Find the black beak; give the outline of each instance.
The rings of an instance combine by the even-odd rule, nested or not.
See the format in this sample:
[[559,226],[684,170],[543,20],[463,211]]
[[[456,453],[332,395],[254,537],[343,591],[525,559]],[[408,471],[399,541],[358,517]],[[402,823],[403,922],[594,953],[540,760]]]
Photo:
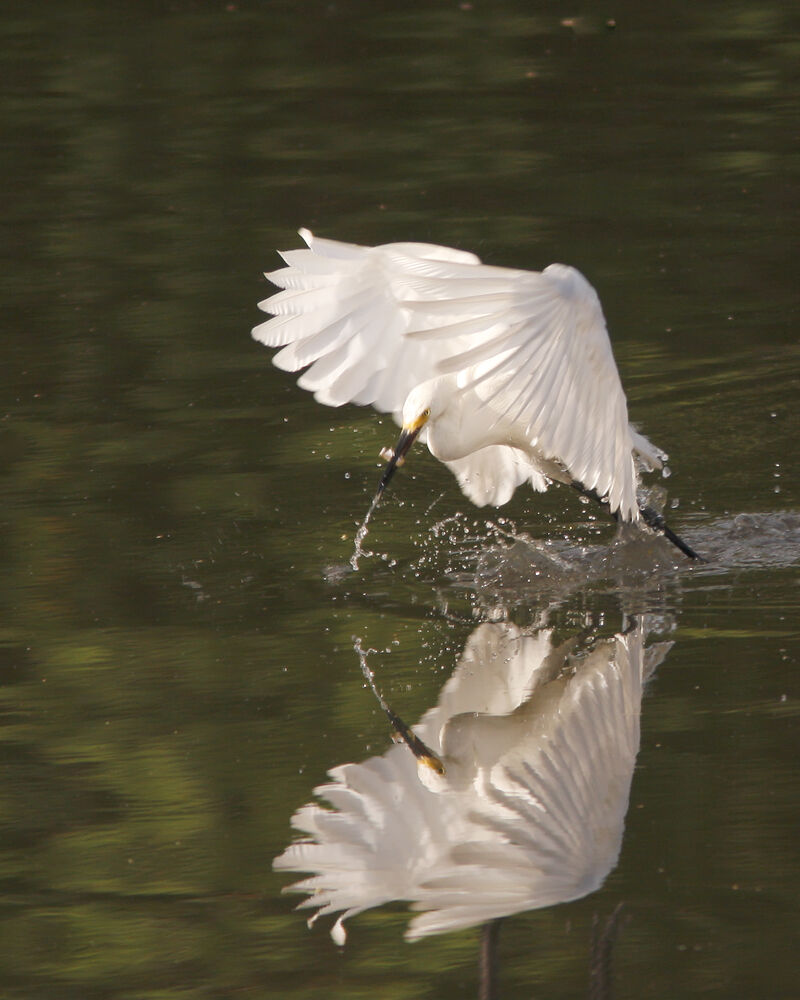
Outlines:
[[419,433],[421,427],[410,431],[404,429],[401,433],[392,455],[381,477],[373,502],[373,506],[378,502],[398,466],[402,464],[406,455],[410,449]]

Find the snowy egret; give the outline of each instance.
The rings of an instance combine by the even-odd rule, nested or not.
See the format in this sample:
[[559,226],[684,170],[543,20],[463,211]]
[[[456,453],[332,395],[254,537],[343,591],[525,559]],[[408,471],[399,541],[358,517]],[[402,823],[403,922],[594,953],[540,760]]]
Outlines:
[[297,383],[331,407],[353,402],[391,413],[403,429],[379,484],[370,513],[415,440],[425,441],[431,453],[453,471],[465,495],[478,505],[504,505],[523,482],[542,492],[554,481],[565,483],[604,505],[618,521],[648,523],[693,559],[698,555],[668,528],[660,514],[637,500],[638,471],[660,469],[666,456],[629,423],[626,402],[597,293],[576,268],[553,263],[540,273],[484,265],[471,253],[428,244],[398,243],[369,248],[320,238],[300,229],[308,248],[280,253],[287,266],[265,276],[282,290],[258,305],[274,317],[254,328],[253,337],[269,346],[282,348],[272,360],[280,368],[291,371],[307,368]]
[[330,933],[338,944],[346,940],[342,921],[369,908],[402,899],[424,912],[414,918],[405,936],[411,939],[471,926],[516,913],[580,898],[598,889],[618,859],[638,745],[643,684],[668,652],[671,642],[644,649],[644,627],[638,621],[632,629],[583,649],[576,638],[554,648],[550,630],[529,634],[508,623],[483,623],[471,634],[456,670],[442,690],[437,703],[414,728],[415,745],[396,744],[381,756],[334,768],[315,794],[333,808],[310,802],[293,815],[292,825],[307,838],[289,846],[274,862],[275,869],[313,873],[287,890],[308,894],[299,907],[317,909],[315,916],[340,913]]

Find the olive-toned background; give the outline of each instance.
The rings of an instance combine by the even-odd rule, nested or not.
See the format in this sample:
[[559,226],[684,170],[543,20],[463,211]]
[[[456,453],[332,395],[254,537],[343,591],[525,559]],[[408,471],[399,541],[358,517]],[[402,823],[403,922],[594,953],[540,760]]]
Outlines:
[[[619,997],[784,997],[796,989],[797,851],[798,482],[797,209],[797,43],[784,3],[402,2],[6,2],[0,19],[3,212],[0,218],[0,458],[3,476],[0,545],[0,995],[28,1000],[236,997],[451,998],[475,995],[475,930],[406,945],[402,904],[354,919],[344,952],[294,912],[270,863],[290,839],[290,816],[333,765],[385,750],[388,731],[360,677],[351,636],[392,652],[373,661],[387,695],[410,722],[433,703],[473,625],[502,602],[513,621],[547,620],[565,633],[591,621],[613,632],[627,610],[656,612],[655,632],[676,642],[644,702],[642,745],[619,868],[593,898],[507,921],[500,943],[507,996],[583,996],[592,914],[605,918],[622,899],[628,914],[614,953]],[[425,240],[474,250],[490,263],[539,268],[556,259],[579,266],[601,293],[633,419],[671,454],[670,519],[712,562],[692,569],[647,542],[638,568],[549,589],[511,565],[501,583],[475,572],[500,514],[470,509],[447,472],[422,451],[412,456],[375,518],[360,572],[346,573],[354,529],[375,486],[377,451],[395,431],[369,411],[322,409],[248,337],[278,248],[297,246],[297,226],[358,243]],[[504,511],[503,530],[603,549],[614,531],[561,489],[542,497],[521,491]]]

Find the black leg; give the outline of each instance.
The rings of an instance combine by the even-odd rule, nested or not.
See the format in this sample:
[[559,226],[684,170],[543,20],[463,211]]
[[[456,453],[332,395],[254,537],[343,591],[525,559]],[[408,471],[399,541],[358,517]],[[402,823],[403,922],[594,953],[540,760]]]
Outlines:
[[497,944],[502,918],[485,923],[481,928],[479,964],[479,1000],[498,1000],[498,967]]
[[619,903],[606,921],[601,931],[597,914],[593,917],[591,952],[590,957],[589,988],[588,994],[589,1000],[611,1000],[613,995],[612,984],[612,952],[620,925],[623,904]]
[[[649,506],[639,507],[642,518],[649,527],[663,534],[666,538],[689,558],[702,562],[706,561],[675,533],[670,529],[662,515]],[[595,501],[607,511],[609,507],[608,502],[601,497],[596,491],[585,488],[581,483],[575,482],[570,484],[582,495]],[[617,511],[611,515],[617,521],[619,520]]]
[[649,506],[640,507],[640,512],[644,521],[652,528],[661,532],[674,545],[690,558],[702,562],[706,561],[677,535],[672,531],[666,523],[662,515]]

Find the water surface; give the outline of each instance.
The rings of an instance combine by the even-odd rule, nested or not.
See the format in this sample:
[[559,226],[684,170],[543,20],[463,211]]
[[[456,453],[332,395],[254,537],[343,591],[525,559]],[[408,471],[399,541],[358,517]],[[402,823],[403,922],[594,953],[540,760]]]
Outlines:
[[[309,931],[270,865],[291,839],[290,818],[332,766],[386,752],[388,726],[360,673],[352,636],[385,653],[373,665],[389,704],[412,723],[433,703],[475,626],[486,620],[613,636],[631,614],[650,614],[655,639],[675,643],[642,701],[641,738],[619,863],[602,888],[586,899],[509,918],[499,939],[504,996],[576,997],[586,992],[592,920],[626,906],[613,951],[618,996],[789,996],[796,982],[790,937],[798,917],[797,795],[793,764],[797,720],[798,394],[795,131],[797,45],[781,4],[592,5],[506,4],[288,3],[48,4],[45,10],[12,1],[4,13],[2,289],[0,443],[3,465],[0,830],[0,993],[11,998],[306,996],[456,997],[476,995],[476,929],[405,943],[408,912],[398,903],[355,917],[342,952],[322,921]],[[369,557],[349,572],[354,534],[377,484],[379,448],[394,443],[395,426],[369,412],[320,408],[248,338],[277,248],[298,246],[297,226],[358,243],[422,239],[475,251],[488,263],[539,268],[555,260],[577,265],[600,291],[634,422],[671,456],[666,501],[671,523],[710,563],[691,567],[656,540],[614,545],[614,530],[565,490],[518,495],[502,512],[470,509],[447,472],[420,450],[401,470],[370,524]]]

